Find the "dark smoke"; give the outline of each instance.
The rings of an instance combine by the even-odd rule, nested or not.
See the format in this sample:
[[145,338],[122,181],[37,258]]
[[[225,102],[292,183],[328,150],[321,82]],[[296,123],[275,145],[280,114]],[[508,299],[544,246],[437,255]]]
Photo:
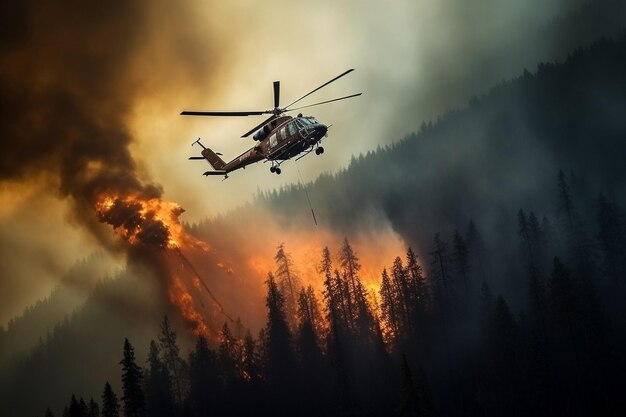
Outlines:
[[[42,181],[48,189],[54,189],[74,206],[72,215],[98,235],[102,230],[97,224],[92,208],[101,193],[131,194],[153,198],[161,197],[162,189],[139,175],[128,146],[134,141],[127,124],[136,97],[146,88],[142,83],[145,75],[137,70],[137,55],[160,39],[151,19],[160,13],[167,16],[169,24],[192,22],[188,7],[161,2],[145,2],[140,0],[87,3],[73,0],[54,2],[28,0],[24,2],[5,2],[0,8],[0,54],[2,61],[0,72],[0,134],[3,138],[3,149],[0,155],[0,180]],[[172,37],[186,44],[184,58],[188,60],[179,64],[195,68],[189,50],[199,46],[179,33],[172,33]],[[203,42],[202,49],[206,53],[210,46]]]
[[[139,207],[120,200],[106,218],[99,218],[93,208],[103,195],[124,196],[132,195],[140,199],[161,198],[162,188],[140,173],[129,148],[134,140],[129,124],[136,101],[157,81],[176,71],[181,79],[198,80],[197,72],[207,70],[206,57],[211,55],[211,42],[198,36],[192,30],[195,20],[189,6],[162,1],[123,0],[89,3],[72,0],[53,2],[27,0],[22,2],[3,2],[0,8],[0,133],[3,142],[0,157],[0,185],[5,182],[28,185],[44,193],[54,194],[68,202],[71,222],[86,230],[110,250],[125,255],[131,268],[155,275],[157,286],[165,286],[168,278],[167,264],[159,258],[169,238],[169,228],[151,212],[138,216]],[[101,223],[108,223],[126,233],[136,232],[136,238],[147,245],[131,247]],[[173,65],[146,73],[145,57],[152,55]],[[37,264],[48,255],[40,249],[33,258],[30,274],[38,274]],[[11,293],[14,286],[10,281],[15,273],[11,266],[2,271]],[[36,216],[45,216],[47,207],[42,208]],[[174,48],[171,44],[185,44],[184,48]],[[16,228],[6,232],[19,233],[20,229]],[[160,291],[165,304],[166,292]],[[0,257],[11,256],[6,250]],[[159,76],[159,70],[168,75]]]

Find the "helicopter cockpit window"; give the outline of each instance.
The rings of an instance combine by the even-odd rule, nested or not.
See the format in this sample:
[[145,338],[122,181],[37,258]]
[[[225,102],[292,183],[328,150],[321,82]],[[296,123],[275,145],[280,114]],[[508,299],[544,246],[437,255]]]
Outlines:
[[298,129],[297,130],[296,123],[293,121],[292,121],[288,124],[289,128],[289,131],[290,135],[294,135],[296,134]]

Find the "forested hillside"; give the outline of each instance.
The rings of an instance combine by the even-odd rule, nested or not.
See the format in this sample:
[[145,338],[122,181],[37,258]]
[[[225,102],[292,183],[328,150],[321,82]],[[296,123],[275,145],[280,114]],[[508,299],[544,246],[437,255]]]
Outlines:
[[[57,328],[28,356],[15,365],[5,383],[3,410],[16,403],[23,412],[44,414],[43,402],[53,408],[46,415],[91,416],[153,416],[268,415],[557,416],[624,415],[622,388],[626,372],[626,307],[626,227],[624,215],[626,175],[626,35],[616,40],[606,39],[572,53],[564,64],[545,64],[470,101],[467,107],[428,123],[396,145],[355,158],[347,169],[335,175],[324,175],[307,187],[322,230],[329,229],[347,238],[321,244],[313,261],[316,273],[305,282],[297,273],[307,267],[291,258],[289,242],[271,249],[264,286],[265,312],[262,330],[245,328],[245,322],[226,323],[213,341],[201,336],[189,355],[181,346],[181,338],[164,318],[160,329],[140,329],[136,296],[146,290],[130,278],[103,282],[81,310]],[[299,186],[260,196],[254,204],[190,228],[196,235],[232,254],[236,245],[255,245],[266,254],[264,231],[276,217],[286,240],[299,232],[313,240],[309,207]],[[371,277],[362,272],[368,259],[352,245],[351,236],[370,226],[373,219],[385,219],[408,244]],[[70,373],[73,385],[65,392],[48,388],[58,373]],[[102,337],[120,347],[118,351],[98,351]],[[105,303],[114,297],[118,314],[110,315]],[[111,369],[89,373],[94,364]],[[156,317],[160,306],[154,306],[146,311]],[[241,277],[224,273],[230,284]]]
[[[322,175],[307,189],[320,224],[348,235],[368,222],[373,215],[380,215],[391,223],[395,231],[420,252],[428,250],[435,232],[449,240],[455,230],[465,230],[471,220],[479,228],[488,247],[498,251],[491,256],[499,274],[505,273],[518,249],[511,237],[515,232],[515,220],[519,210],[533,211],[539,219],[545,217],[549,223],[555,224],[563,220],[559,208],[557,178],[559,171],[564,171],[579,212],[589,223],[594,220],[599,192],[623,206],[626,187],[626,167],[623,162],[626,151],[626,35],[616,40],[603,39],[588,47],[575,50],[563,64],[543,63],[532,74],[526,70],[519,78],[501,84],[482,97],[473,97],[465,109],[450,112],[436,121],[422,122],[418,133],[412,134],[396,145],[355,157],[348,168],[335,175]],[[267,205],[286,224],[309,224],[310,212],[300,186],[295,186],[260,196],[259,203]],[[500,286],[507,280],[499,279],[491,284]],[[332,136],[326,145],[332,151]],[[592,231],[593,224],[587,224],[588,232]],[[358,141],[358,137],[341,139]]]

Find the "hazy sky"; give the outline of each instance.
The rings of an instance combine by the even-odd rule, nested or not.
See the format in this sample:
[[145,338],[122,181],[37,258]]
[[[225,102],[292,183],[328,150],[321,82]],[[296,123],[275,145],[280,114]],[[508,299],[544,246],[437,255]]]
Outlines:
[[[145,183],[160,183],[165,198],[178,202],[188,210],[182,219],[191,222],[227,211],[249,200],[257,189],[266,190],[299,180],[293,162],[285,163],[281,177],[269,173],[267,164],[259,164],[235,173],[226,181],[201,175],[209,166],[202,161],[187,161],[188,156],[200,153],[189,145],[198,137],[228,160],[252,146],[252,141],[238,138],[261,118],[191,118],[179,116],[182,109],[230,110],[267,109],[272,107],[272,80],[281,79],[281,104],[285,104],[351,67],[357,70],[306,100],[303,105],[362,91],[362,97],[309,109],[319,120],[332,126],[323,157],[311,155],[297,163],[306,182],[325,171],[336,171],[347,165],[351,156],[396,141],[451,107],[462,106],[472,94],[485,92],[488,87],[535,65],[538,60],[554,59],[555,48],[550,39],[529,45],[528,41],[555,17],[582,2],[574,0],[495,0],[331,1],[299,2],[280,0],[269,3],[246,0],[176,2],[139,0],[115,3],[103,10],[87,10],[81,2],[67,1],[55,5],[29,0],[3,10],[0,46],[4,62],[0,69],[0,94],[4,108],[20,109],[19,118],[10,113],[0,120],[4,149],[0,167],[0,326],[29,303],[49,292],[59,274],[76,260],[100,248],[104,234],[88,224],[92,221],[72,189],[108,163]],[[75,154],[85,159],[80,171],[72,169]]]

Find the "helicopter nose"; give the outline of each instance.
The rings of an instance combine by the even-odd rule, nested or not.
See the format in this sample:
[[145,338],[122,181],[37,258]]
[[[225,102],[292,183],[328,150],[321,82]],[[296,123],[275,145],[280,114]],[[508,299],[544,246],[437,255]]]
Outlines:
[[327,126],[323,124],[318,124],[320,125],[317,125],[315,129],[316,129],[317,136],[320,138],[324,137],[324,136],[327,132],[328,128]]

